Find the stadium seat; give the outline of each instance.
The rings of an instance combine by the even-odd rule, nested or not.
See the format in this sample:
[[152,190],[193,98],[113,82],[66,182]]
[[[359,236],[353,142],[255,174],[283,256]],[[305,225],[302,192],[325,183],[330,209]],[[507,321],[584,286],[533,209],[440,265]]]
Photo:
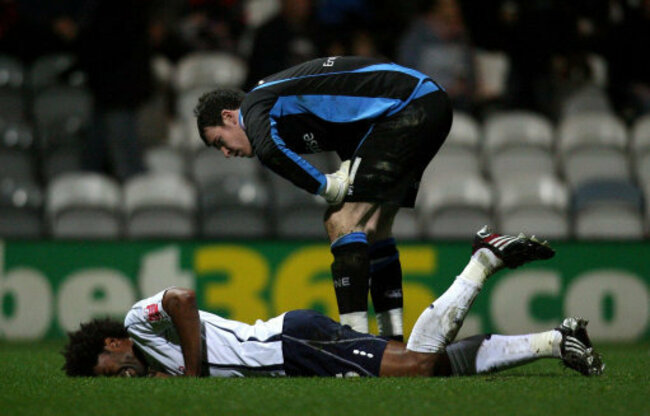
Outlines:
[[151,172],[168,172],[180,175],[186,175],[188,171],[187,160],[186,154],[182,151],[171,146],[162,145],[146,149],[144,153],[144,161],[146,169]]
[[52,86],[63,85],[78,87],[85,85],[86,81],[86,76],[80,69],[75,69],[76,63],[75,55],[63,53],[56,53],[42,56],[36,59],[30,68],[29,84],[34,92],[36,92]]
[[582,239],[641,239],[643,235],[643,217],[642,213],[643,201],[643,195],[637,187],[630,182],[618,180],[599,180],[586,183],[575,190],[572,200],[576,237]]
[[273,225],[271,220],[270,194],[267,187],[259,178],[230,175],[219,179],[205,186],[200,189],[200,202],[202,214],[201,230],[204,237],[211,238],[263,238],[270,237],[273,232]]
[[530,235],[534,234],[544,238],[559,239],[567,239],[570,234],[570,223],[568,213],[569,194],[565,185],[556,176],[519,176],[515,179],[497,183],[496,190],[496,213],[500,231],[506,234],[515,234],[522,232]]
[[26,119],[26,102],[23,89],[26,76],[22,63],[16,58],[6,55],[0,55],[0,121],[20,121]]
[[122,193],[119,184],[107,176],[91,173],[79,172],[65,174],[54,179],[48,186],[46,201],[46,209],[53,237],[59,238],[84,239],[112,239],[120,237],[122,229]]
[[42,213],[43,197],[41,189],[33,182],[13,180],[13,179],[0,179],[0,238],[7,238],[12,239],[21,238],[34,239],[42,237],[43,233],[43,217]]
[[501,97],[506,92],[506,83],[510,66],[510,59],[507,54],[500,52],[496,52],[484,50],[477,50],[475,54],[477,79],[481,93],[484,99],[493,99]]
[[273,195],[276,230],[278,236],[282,238],[300,239],[323,238],[326,234],[323,223],[324,215],[327,208],[327,204],[322,197],[310,194],[294,185],[287,180],[277,175],[270,175],[271,188],[273,191]]
[[530,177],[535,178],[545,176],[552,176],[556,175],[555,159],[554,154],[542,148],[532,147],[511,147],[492,154],[487,162],[489,175],[495,183],[499,183],[517,180],[522,177]]
[[45,133],[41,130],[51,127],[60,128],[75,127],[71,125],[87,124],[92,116],[93,112],[93,98],[91,92],[85,88],[81,88],[65,86],[55,86],[44,90],[35,96],[33,110],[37,128],[40,129],[39,134]]
[[616,117],[608,113],[586,113],[565,118],[560,124],[559,131],[558,153],[562,161],[564,173],[567,181],[571,187],[575,188],[588,181],[604,178],[627,180],[631,178],[630,165],[627,155],[627,131],[624,124]]
[[197,229],[195,220],[197,211],[197,199],[196,190],[193,184],[181,176],[169,173],[145,173],[131,178],[124,184],[124,205],[127,217],[126,230],[127,236],[131,238],[190,238],[195,236]]
[[281,9],[281,5],[279,0],[245,0],[244,4],[246,19],[246,27],[256,28],[275,16]]
[[420,224],[419,216],[416,209],[400,209],[395,218],[393,223],[392,232],[395,237],[400,240],[416,240],[422,238],[422,230]]
[[451,145],[445,143],[426,169],[422,176],[421,186],[426,186],[444,181],[446,178],[462,176],[465,177],[469,176],[473,177],[482,175],[481,170],[481,163],[477,152],[471,149],[463,147]]
[[452,126],[448,136],[445,141],[445,145],[448,146],[452,145],[466,147],[475,150],[478,148],[479,142],[481,136],[479,123],[470,115],[466,113],[458,111],[454,111]]
[[635,120],[632,128],[631,139],[631,147],[635,153],[644,152],[650,152],[650,114],[647,114]]
[[36,175],[36,168],[33,156],[30,152],[21,151],[16,149],[9,149],[1,147],[0,150],[0,164],[1,168],[0,173],[0,178],[10,178],[25,181],[35,181]]
[[[176,114],[183,122],[188,123],[190,127],[196,130],[196,120],[194,117],[194,109],[196,106],[200,97],[205,93],[213,89],[214,85],[204,85],[195,87],[179,92],[176,101]],[[196,134],[198,138],[198,132]]]
[[0,55],[0,89],[8,88],[15,89],[22,88],[25,81],[25,73],[23,65],[18,59],[8,55]]
[[245,62],[240,58],[231,54],[220,52],[194,52],[182,58],[178,63],[175,76],[174,86],[177,91],[186,91],[193,88],[210,86],[235,87],[241,87],[246,80],[247,72],[247,67]]
[[0,88],[0,121],[21,121],[27,119],[26,110],[26,102],[24,94],[20,89]]
[[218,181],[224,177],[230,176],[253,177],[259,177],[259,161],[247,158],[227,158],[218,150],[214,148],[203,147],[194,153],[193,159],[191,165],[192,178],[200,187]]
[[492,223],[491,211],[493,199],[492,189],[490,184],[479,176],[459,176],[447,178],[432,185],[421,188],[416,205],[417,210],[420,215],[420,220],[425,236],[435,238],[466,238],[472,235],[483,225]]
[[510,111],[497,113],[488,117],[484,124],[484,135],[485,139],[484,148],[488,157],[508,147],[525,146],[532,146],[548,150],[552,149],[554,142],[554,129],[552,123],[543,116],[535,113],[523,111]]
[[561,113],[562,117],[566,117],[579,114],[596,112],[603,113],[613,113],[613,109],[606,92],[603,88],[595,85],[588,85],[575,91],[562,101],[561,106]]

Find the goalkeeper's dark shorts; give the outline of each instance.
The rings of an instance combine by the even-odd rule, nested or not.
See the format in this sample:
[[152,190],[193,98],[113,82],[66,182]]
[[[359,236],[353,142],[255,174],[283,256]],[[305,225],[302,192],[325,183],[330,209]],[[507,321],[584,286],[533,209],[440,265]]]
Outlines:
[[325,316],[314,311],[304,310],[295,310],[285,314],[283,326],[282,343],[285,372],[287,376],[308,376],[341,377],[365,376],[370,377],[379,376],[381,360],[388,341],[372,335],[356,332],[346,325],[342,325]]
[[[438,90],[414,100],[398,113],[373,125],[369,133],[363,140],[350,159],[354,176],[354,181],[345,199],[346,202],[372,202],[389,203],[404,207],[414,206],[422,174],[442,145],[450,130],[453,116],[452,109],[448,96],[444,91]],[[354,167],[356,158],[361,159],[355,172]]]

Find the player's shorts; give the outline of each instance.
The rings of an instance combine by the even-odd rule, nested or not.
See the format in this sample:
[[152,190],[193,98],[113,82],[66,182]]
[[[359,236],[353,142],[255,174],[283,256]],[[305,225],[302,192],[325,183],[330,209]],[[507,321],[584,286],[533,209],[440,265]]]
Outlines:
[[295,310],[285,314],[282,333],[284,364],[284,368],[287,376],[328,376],[341,377],[364,376],[379,376],[381,360],[388,341],[372,335],[356,332],[346,325],[342,325],[325,316],[314,311],[304,310]]
[[346,202],[379,202],[390,203],[403,207],[413,207],[415,202],[422,174],[442,145],[450,130],[453,116],[452,108],[447,94],[441,89],[414,100],[398,113],[375,124],[370,132],[357,149],[351,158],[353,164],[356,157],[361,159],[353,184],[345,199]]

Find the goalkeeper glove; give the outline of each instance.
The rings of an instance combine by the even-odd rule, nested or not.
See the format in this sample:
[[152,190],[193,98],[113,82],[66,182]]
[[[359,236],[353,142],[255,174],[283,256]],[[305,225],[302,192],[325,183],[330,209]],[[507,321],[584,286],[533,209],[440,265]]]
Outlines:
[[323,190],[320,194],[330,205],[337,205],[341,203],[345,197],[350,184],[349,175],[350,161],[348,160],[342,162],[338,171],[330,174],[326,174],[326,184]]

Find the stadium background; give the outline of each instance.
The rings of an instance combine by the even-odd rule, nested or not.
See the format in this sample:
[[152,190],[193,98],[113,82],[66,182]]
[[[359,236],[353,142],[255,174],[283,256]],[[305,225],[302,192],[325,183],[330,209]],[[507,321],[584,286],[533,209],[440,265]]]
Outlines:
[[[488,331],[511,333],[551,328],[566,314],[588,315],[594,338],[609,341],[639,341],[649,339],[649,271],[650,119],[650,86],[647,47],[650,1],[516,1],[512,0],[419,2],[296,0],[179,0],[162,4],[151,1],[2,1],[0,17],[0,341],[58,339],[82,320],[106,314],[122,317],[133,301],[174,284],[197,288],[200,307],[249,322],[298,307],[316,308],[336,318],[336,308],[328,270],[331,259],[321,224],[323,204],[264,171],[254,160],[225,161],[216,150],[202,148],[190,114],[199,94],[218,84],[248,88],[263,76],[314,56],[348,54],[381,56],[422,69],[441,82],[452,96],[456,112],[452,134],[426,175],[415,211],[401,213],[396,223],[405,273],[406,325],[408,331],[422,308],[445,289],[467,260],[472,233],[485,222],[504,232],[526,231],[557,241],[558,256],[549,262],[502,274],[489,282],[464,327],[465,333]],[[333,171],[338,161],[334,155],[309,157],[315,165]]]

